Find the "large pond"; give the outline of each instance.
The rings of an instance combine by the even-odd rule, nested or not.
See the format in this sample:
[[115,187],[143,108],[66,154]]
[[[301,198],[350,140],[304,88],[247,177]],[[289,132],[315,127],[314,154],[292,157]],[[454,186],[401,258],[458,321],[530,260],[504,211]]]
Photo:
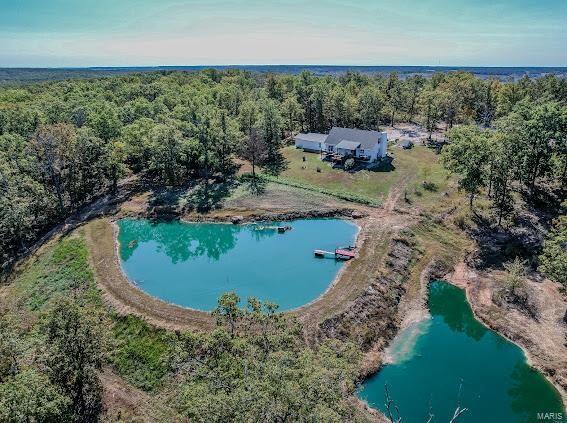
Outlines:
[[392,363],[387,365],[362,385],[359,396],[375,408],[385,411],[385,383],[404,421],[410,423],[427,421],[430,409],[434,416],[433,422],[449,422],[457,405],[470,409],[459,418],[459,422],[538,422],[537,413],[564,413],[560,395],[542,375],[528,366],[522,350],[476,320],[462,290],[445,282],[437,281],[430,284],[429,303],[431,318],[407,329],[396,338],[388,350]]
[[282,223],[271,223],[270,226],[291,226],[292,230],[282,233],[270,229],[258,230],[258,225],[244,225],[172,222],[158,222],[142,219],[123,219],[118,222],[119,253],[124,271],[131,281],[147,293],[171,303],[202,310],[212,310],[216,305],[218,297],[226,292],[235,292],[244,300],[250,296],[277,303],[281,310],[289,310],[313,301],[325,291],[335,278],[343,263],[332,259],[314,258],[314,249],[332,250],[349,245],[354,245],[358,228],[351,222],[338,219],[308,219]]

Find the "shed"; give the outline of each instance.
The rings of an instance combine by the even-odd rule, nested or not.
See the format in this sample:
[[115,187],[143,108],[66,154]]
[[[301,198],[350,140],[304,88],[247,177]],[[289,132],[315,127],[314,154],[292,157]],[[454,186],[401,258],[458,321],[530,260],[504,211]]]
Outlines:
[[327,135],[318,133],[298,133],[294,138],[296,148],[302,148],[304,151],[319,152],[324,149],[324,145]]

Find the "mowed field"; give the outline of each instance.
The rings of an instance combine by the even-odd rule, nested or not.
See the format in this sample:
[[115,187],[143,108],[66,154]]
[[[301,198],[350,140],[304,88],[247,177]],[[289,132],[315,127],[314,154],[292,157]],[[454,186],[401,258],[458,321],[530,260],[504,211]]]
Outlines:
[[347,172],[341,169],[333,169],[328,162],[322,162],[318,153],[309,153],[291,146],[284,148],[283,153],[288,163],[288,167],[282,174],[285,179],[318,186],[337,192],[349,192],[361,195],[383,202],[391,191],[395,189],[402,190],[401,197],[405,194],[411,203],[425,206],[434,205],[442,195],[447,196],[448,191],[454,191],[450,176],[443,168],[439,160],[440,156],[432,149],[418,145],[409,150],[404,150],[395,145],[391,145],[388,152],[393,158],[391,165],[379,170],[365,170],[353,172]]

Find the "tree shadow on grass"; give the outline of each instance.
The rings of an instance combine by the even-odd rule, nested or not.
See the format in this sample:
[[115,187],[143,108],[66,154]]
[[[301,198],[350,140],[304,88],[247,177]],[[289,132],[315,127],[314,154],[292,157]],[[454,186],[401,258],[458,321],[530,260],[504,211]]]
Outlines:
[[263,165],[264,170],[269,174],[276,176],[280,174],[288,168],[289,164],[288,160],[280,153],[276,156],[269,162],[266,161]]
[[209,183],[202,183],[196,186],[186,195],[182,198],[185,202],[184,207],[188,210],[195,210],[200,213],[205,213],[222,207],[225,199],[230,195],[235,185],[235,180],[230,180],[211,184]]
[[266,189],[267,181],[261,178],[256,178],[248,177],[244,182],[246,189],[252,194],[258,196],[263,195]]
[[537,215],[540,220],[542,220],[548,224],[561,213],[561,202],[565,197],[566,191],[561,187],[554,186],[536,185],[533,191],[525,190],[520,191],[521,196],[531,213]]
[[191,211],[196,211],[200,213],[205,213],[215,209],[221,208],[225,199],[230,195],[236,183],[233,179],[225,181],[210,183],[203,181],[192,182],[180,187],[156,188],[151,191],[151,195],[148,201],[147,211],[149,216],[161,219],[177,219],[182,212]]
[[425,190],[432,192],[437,192],[438,190],[438,186],[436,183],[429,181],[423,181],[422,185]]
[[476,241],[477,249],[473,257],[476,266],[483,268],[488,268],[503,269],[503,264],[512,260],[517,257],[523,260],[530,260],[538,249],[540,241],[536,231],[525,224],[521,224],[517,227],[503,227],[497,226],[493,220],[486,216],[476,213],[471,217],[477,226],[468,231],[470,236]]
[[146,209],[148,217],[162,220],[170,220],[177,219],[179,215],[179,207],[180,199],[187,190],[189,185],[179,187],[154,187],[151,189],[150,196],[148,200]]

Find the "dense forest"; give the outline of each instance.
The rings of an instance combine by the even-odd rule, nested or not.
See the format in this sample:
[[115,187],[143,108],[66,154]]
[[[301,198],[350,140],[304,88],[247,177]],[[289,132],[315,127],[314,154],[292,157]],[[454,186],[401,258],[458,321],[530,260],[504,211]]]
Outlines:
[[[448,160],[450,168],[464,174],[461,185],[473,196],[487,182],[502,215],[506,212],[512,182],[517,180],[533,191],[539,178],[556,178],[565,183],[567,168],[565,132],[565,104],[567,100],[567,79],[551,76],[515,81],[482,80],[463,72],[432,75],[428,80],[418,76],[401,79],[394,73],[386,77],[372,77],[355,73],[321,77],[305,72],[298,75],[255,74],[237,70],[217,71],[212,69],[197,73],[167,72],[146,73],[106,78],[47,83],[0,90],[0,257],[4,267],[46,230],[102,194],[116,190],[118,181],[127,174],[141,174],[158,184],[169,186],[183,184],[189,179],[229,176],[234,172],[234,156],[239,155],[276,174],[284,164],[278,150],[283,140],[295,131],[326,132],[333,126],[373,129],[403,121],[422,123],[430,135],[438,126],[447,130],[458,124],[474,124],[469,128],[450,133],[453,139],[467,138],[468,143],[455,143],[454,160]],[[497,128],[487,132],[482,128]]]
[[[219,71],[213,69],[195,73],[173,72],[142,73],[104,78],[53,82],[0,89],[0,270],[5,271],[45,233],[101,196],[115,193],[125,178],[137,178],[154,187],[174,187],[198,182],[208,186],[234,178],[240,157],[267,173],[277,175],[286,165],[280,149],[295,132],[326,132],[333,126],[379,129],[402,122],[419,123],[428,132],[428,140],[440,149],[442,163],[458,180],[459,188],[469,195],[469,208],[475,213],[475,199],[484,193],[495,212],[495,226],[514,224],[507,220],[517,200],[533,208],[560,203],[567,184],[567,79],[553,76],[504,82],[493,79],[484,80],[463,72],[433,74],[430,78],[364,75],[350,72],[337,76],[257,74],[234,69]],[[275,312],[274,306],[251,300],[245,309],[239,307],[238,299],[229,294],[221,298],[216,312],[218,328],[210,334],[173,333],[154,329],[136,318],[125,318],[101,312],[101,300],[94,291],[93,275],[88,272],[86,246],[70,238],[49,259],[67,263],[63,275],[48,268],[28,286],[33,292],[48,283],[75,292],[72,299],[59,299],[46,308],[36,300],[27,306],[38,314],[31,338],[22,338],[13,316],[0,317],[0,421],[37,421],[96,421],[101,410],[101,386],[97,374],[107,359],[136,387],[150,391],[165,373],[175,369],[182,391],[175,391],[175,410],[195,421],[352,421],[358,418],[343,394],[352,391],[361,353],[349,343],[327,342],[313,349],[304,345],[297,322]],[[552,278],[567,284],[566,238],[567,222],[563,216],[555,220],[541,251],[539,268]],[[129,335],[147,338],[146,351],[130,351]],[[550,215],[564,213],[565,202]]]

